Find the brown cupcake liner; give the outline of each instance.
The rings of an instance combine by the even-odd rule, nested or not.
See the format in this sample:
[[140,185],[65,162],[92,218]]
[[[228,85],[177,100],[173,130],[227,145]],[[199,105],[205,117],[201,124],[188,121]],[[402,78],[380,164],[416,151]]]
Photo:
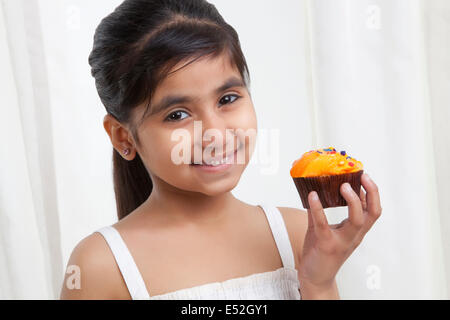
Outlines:
[[322,204],[323,208],[345,206],[347,206],[347,202],[342,196],[340,192],[340,187],[343,183],[348,182],[359,197],[361,186],[361,177],[363,173],[363,170],[360,171],[356,172],[333,175],[310,177],[303,177],[293,178],[295,184],[301,199],[304,208],[309,210],[308,194],[312,191],[316,191]]

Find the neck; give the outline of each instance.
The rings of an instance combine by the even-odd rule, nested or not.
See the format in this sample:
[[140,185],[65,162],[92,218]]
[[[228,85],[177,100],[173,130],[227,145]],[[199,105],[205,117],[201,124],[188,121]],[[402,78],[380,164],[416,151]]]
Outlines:
[[168,223],[184,223],[196,225],[202,225],[218,223],[229,216],[229,212],[235,212],[238,201],[230,191],[217,195],[211,196],[201,193],[182,190],[169,185],[156,183],[154,186],[151,194],[144,204],[145,212],[151,212],[161,217],[162,220]]

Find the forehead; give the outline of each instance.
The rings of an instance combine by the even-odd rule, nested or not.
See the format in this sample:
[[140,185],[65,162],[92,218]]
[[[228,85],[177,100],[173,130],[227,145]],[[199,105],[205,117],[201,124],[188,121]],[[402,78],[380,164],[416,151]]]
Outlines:
[[192,62],[192,60],[181,62],[174,66],[167,77],[160,83],[156,89],[152,98],[153,102],[157,102],[167,94],[178,94],[183,95],[198,96],[210,93],[227,79],[234,75],[236,77],[241,78],[239,71],[232,63],[227,54],[222,54],[216,57],[209,57],[211,56],[202,57]]

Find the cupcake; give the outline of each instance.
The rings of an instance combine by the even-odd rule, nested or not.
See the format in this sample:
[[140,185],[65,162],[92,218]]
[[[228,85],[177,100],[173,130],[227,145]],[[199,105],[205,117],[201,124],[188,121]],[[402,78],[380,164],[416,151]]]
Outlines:
[[361,162],[351,157],[344,151],[337,152],[335,148],[331,148],[313,150],[304,153],[300,159],[295,160],[289,173],[293,179],[301,199],[304,208],[309,209],[308,194],[312,191],[316,191],[322,204],[323,208],[343,206],[347,206],[347,202],[342,196],[340,192],[340,186],[347,181],[359,196],[361,185],[361,176],[363,173],[363,166]]

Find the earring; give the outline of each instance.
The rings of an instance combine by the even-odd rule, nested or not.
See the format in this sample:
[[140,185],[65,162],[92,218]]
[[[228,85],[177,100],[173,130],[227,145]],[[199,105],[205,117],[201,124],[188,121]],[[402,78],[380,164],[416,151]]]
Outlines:
[[130,150],[129,149],[125,149],[123,152],[125,156],[128,156],[130,154]]

